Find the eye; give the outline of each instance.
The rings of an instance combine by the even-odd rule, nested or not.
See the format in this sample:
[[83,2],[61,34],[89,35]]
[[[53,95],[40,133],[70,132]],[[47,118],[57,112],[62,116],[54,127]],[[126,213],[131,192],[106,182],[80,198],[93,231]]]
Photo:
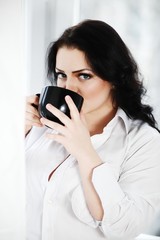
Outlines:
[[56,72],[56,79],[66,79],[66,74],[65,74],[61,72]]
[[81,73],[80,75],[79,73],[79,78],[83,80],[89,80],[92,76],[89,74],[85,73]]

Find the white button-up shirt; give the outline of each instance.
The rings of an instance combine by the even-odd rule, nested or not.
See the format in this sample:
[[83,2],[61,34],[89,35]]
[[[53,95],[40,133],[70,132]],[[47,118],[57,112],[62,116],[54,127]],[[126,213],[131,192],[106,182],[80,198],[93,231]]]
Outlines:
[[[104,129],[103,133],[91,136],[92,144],[104,163],[97,167],[93,171],[92,179],[93,185],[101,200],[104,211],[104,216],[101,222],[96,221],[91,215],[86,204],[80,177],[78,165],[76,159],[68,154],[64,147],[53,140],[46,138],[46,132],[54,131],[46,127],[40,128],[33,127],[26,139],[26,168],[27,186],[26,190],[27,200],[27,240],[93,240],[108,239],[106,240],[119,239],[128,240],[142,232],[150,223],[156,211],[160,206],[160,135],[157,131],[146,124],[140,124],[140,121],[134,121],[128,118],[122,109],[118,109],[117,114]],[[48,180],[50,173],[61,163],[62,163],[54,172],[49,181]]]

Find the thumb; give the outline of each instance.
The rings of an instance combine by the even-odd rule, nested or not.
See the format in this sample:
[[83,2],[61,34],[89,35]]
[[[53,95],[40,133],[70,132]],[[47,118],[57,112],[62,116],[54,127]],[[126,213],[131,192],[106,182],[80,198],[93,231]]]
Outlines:
[[87,125],[87,124],[85,116],[82,110],[80,113],[81,122],[82,121],[83,122],[86,127]]

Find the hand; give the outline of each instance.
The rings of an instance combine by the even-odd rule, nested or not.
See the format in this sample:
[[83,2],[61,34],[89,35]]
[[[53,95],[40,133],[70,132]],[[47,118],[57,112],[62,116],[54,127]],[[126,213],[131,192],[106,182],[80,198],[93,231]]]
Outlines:
[[[34,95],[27,97],[26,100],[26,105],[25,122],[25,135],[31,130],[32,126],[36,126],[39,127],[43,126],[41,122],[40,123],[40,118],[41,118],[39,114],[37,109],[38,108],[39,99],[38,96]],[[35,107],[37,106],[37,108]]]
[[85,118],[82,112],[80,114],[79,112],[73,101],[70,96],[66,96],[65,99],[70,111],[70,113],[71,119],[62,112],[50,104],[47,104],[46,108],[60,120],[64,125],[64,126],[58,123],[49,120],[45,118],[41,118],[41,122],[51,128],[57,131],[58,133],[47,134],[47,137],[55,140],[63,145],[69,153],[76,157],[77,159],[84,155],[93,148],[91,143],[90,136],[85,119]]

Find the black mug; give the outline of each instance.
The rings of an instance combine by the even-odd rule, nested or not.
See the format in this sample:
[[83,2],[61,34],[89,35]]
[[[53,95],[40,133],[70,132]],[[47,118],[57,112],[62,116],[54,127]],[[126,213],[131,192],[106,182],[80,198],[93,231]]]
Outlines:
[[77,93],[73,91],[63,88],[55,86],[47,86],[43,88],[41,93],[40,96],[38,110],[41,116],[46,118],[52,121],[59,123],[63,125],[63,123],[55,116],[49,111],[46,109],[46,105],[49,103],[53,105],[53,106],[57,108],[65,114],[70,118],[70,111],[67,104],[65,100],[65,96],[68,95],[71,97],[74,103],[79,111],[80,112],[83,102],[83,97]]

